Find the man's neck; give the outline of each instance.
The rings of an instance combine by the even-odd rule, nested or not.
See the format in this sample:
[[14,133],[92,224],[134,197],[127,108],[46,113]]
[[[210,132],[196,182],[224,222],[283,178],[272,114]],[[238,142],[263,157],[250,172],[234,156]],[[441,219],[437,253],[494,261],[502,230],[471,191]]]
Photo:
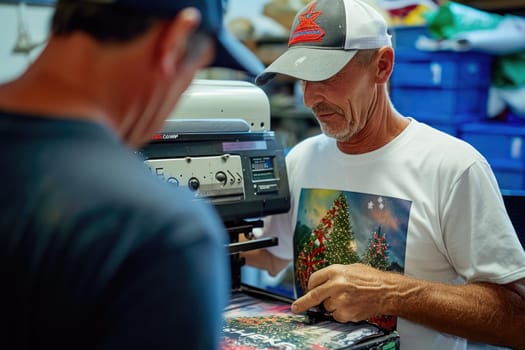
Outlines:
[[[36,116],[40,115],[47,118],[89,120],[102,123],[118,131],[119,121],[115,118],[123,112],[120,106],[116,105],[116,101],[122,100],[117,94],[125,94],[126,90],[114,85],[109,84],[112,80],[107,77],[111,74],[111,62],[98,59],[99,65],[92,64],[95,55],[99,58],[96,47],[85,38],[76,36],[64,39],[51,39],[47,46],[33,64],[19,78],[0,86],[0,108],[19,113],[28,113]],[[77,47],[76,51],[70,48]]]
[[343,153],[352,154],[361,154],[371,152],[384,146],[397,137],[409,124],[410,120],[404,117],[396,111],[385,93],[375,105],[369,116],[366,124],[363,129],[346,141],[337,141],[337,146]]

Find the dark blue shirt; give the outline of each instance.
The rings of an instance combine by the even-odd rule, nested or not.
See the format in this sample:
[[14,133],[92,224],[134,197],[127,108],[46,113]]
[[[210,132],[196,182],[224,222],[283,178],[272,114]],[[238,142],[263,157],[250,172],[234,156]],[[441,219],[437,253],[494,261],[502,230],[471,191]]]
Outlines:
[[0,111],[0,169],[2,182],[0,188],[0,349],[212,349],[218,346],[221,329],[223,307],[227,304],[230,287],[230,275],[225,245],[227,237],[221,221],[211,206],[193,198],[189,191],[176,188],[155,177],[129,148],[123,145],[109,129],[96,123],[20,115]]

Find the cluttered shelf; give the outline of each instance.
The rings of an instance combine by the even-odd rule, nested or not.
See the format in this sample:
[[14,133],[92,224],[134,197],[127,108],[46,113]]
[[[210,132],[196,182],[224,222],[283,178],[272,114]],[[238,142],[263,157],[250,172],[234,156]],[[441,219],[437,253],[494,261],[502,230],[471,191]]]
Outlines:
[[390,94],[393,103],[402,114],[413,116],[418,120],[466,141],[477,149],[488,160],[502,189],[519,190],[525,189],[525,32],[525,18],[485,11],[455,2],[447,2],[429,15],[425,23],[417,26],[394,26],[392,31],[396,53],[396,65],[390,81]]
[[492,0],[457,0],[457,2],[482,10],[501,13],[502,12],[509,13],[513,13],[514,11],[518,11],[521,13],[525,12],[525,0],[500,0],[496,1]]

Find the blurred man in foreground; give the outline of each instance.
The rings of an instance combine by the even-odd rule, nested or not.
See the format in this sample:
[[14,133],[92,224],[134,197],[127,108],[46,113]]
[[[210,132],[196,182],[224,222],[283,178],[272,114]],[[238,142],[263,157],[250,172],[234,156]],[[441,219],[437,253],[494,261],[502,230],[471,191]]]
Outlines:
[[134,150],[149,141],[152,134],[159,130],[198,70],[212,63],[216,52],[226,55],[227,65],[248,70],[256,66],[222,28],[222,0],[171,0],[58,0],[52,22],[51,37],[40,56],[19,78],[0,86],[0,166],[4,185],[0,190],[0,276],[2,283],[0,294],[0,349],[212,349],[218,347],[222,310],[227,302],[230,288],[227,255],[224,247],[227,237],[220,219],[209,205],[197,201],[185,190],[175,188],[155,177],[134,154]]

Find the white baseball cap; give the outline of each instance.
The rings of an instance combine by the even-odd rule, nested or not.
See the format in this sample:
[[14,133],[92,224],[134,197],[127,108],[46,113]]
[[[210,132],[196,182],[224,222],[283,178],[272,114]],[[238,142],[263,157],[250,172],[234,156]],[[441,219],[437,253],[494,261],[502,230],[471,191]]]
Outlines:
[[387,24],[383,16],[371,6],[361,0],[314,0],[297,13],[291,31],[288,44],[288,49],[260,74],[255,79],[256,85],[264,85],[277,74],[282,74],[306,81],[320,81],[328,79],[340,71],[355,55],[357,50],[379,48],[385,46],[392,46]]

